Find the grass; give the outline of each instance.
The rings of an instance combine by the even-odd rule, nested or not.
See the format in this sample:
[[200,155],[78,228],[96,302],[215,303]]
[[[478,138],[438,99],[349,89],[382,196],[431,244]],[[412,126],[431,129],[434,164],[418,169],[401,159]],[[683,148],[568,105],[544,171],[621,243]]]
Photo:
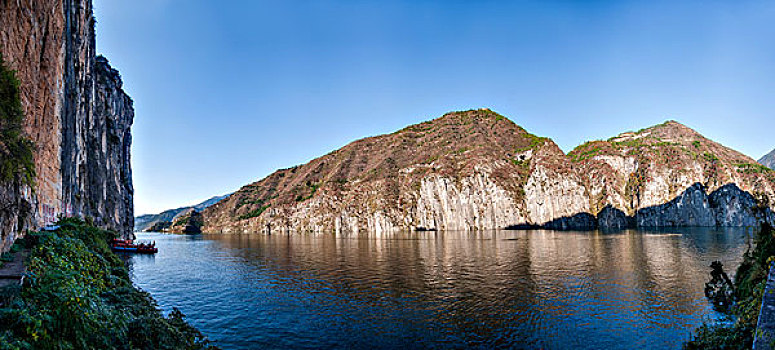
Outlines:
[[111,252],[107,242],[115,236],[114,232],[98,229],[78,219],[63,219],[57,224],[61,227],[55,232],[33,233],[24,238],[24,243],[31,251],[27,263],[27,277],[18,295],[8,300],[0,310],[0,349],[200,349],[213,348],[200,332],[185,321],[184,315],[175,308],[168,316],[164,316],[153,299],[149,294],[134,287],[124,262]]

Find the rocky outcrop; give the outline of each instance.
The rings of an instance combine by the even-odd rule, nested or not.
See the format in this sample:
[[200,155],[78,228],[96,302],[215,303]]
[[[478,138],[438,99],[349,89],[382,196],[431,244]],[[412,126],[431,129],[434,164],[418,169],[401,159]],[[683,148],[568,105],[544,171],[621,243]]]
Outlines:
[[[21,84],[21,96],[25,117],[25,133],[35,144],[36,186],[34,191],[20,189],[5,192],[19,194],[32,207],[26,224],[9,224],[14,220],[3,217],[2,241],[12,240],[17,233],[27,228],[38,227],[51,223],[59,216],[76,216],[91,217],[102,227],[118,231],[125,237],[131,236],[133,215],[131,172],[129,160],[130,130],[134,113],[131,100],[123,93],[118,73],[109,66],[106,60],[96,58],[94,23],[91,0],[20,0],[16,1],[0,1],[0,52],[9,66],[16,71]],[[19,212],[8,217],[21,217]]]
[[148,232],[161,232],[189,234],[197,234],[202,233],[203,220],[203,216],[201,212],[193,208],[190,208],[179,213],[170,221],[158,221],[143,231]]
[[673,121],[636,132],[628,132],[608,140],[586,143],[566,155],[549,139],[532,135],[506,118],[486,109],[454,113],[386,135],[359,140],[304,165],[278,171],[264,179],[246,186],[204,212],[204,232],[321,232],[354,233],[365,231],[378,233],[400,230],[472,230],[545,227],[555,229],[618,229],[637,226],[746,226],[772,219],[774,172],[764,170],[748,157],[705,138],[689,128]]
[[152,225],[144,230],[144,232],[164,232],[169,229],[172,225],[172,221],[157,221]]
[[611,211],[604,212],[603,208],[610,208],[623,214],[616,213],[615,226],[622,227],[622,218],[629,218],[628,225],[655,227],[674,226],[748,226],[769,218],[770,206],[774,197],[775,172],[761,166],[747,156],[709,140],[690,128],[672,121],[635,132],[624,133],[605,141],[587,142],[568,154],[579,175],[584,176],[589,195],[591,212],[603,218],[599,223],[602,228],[611,223]]
[[760,206],[752,195],[742,190],[734,184],[725,185],[708,195],[705,187],[701,184],[697,183],[688,188],[684,193],[677,198],[665,204],[639,210],[635,217],[638,226],[643,227],[713,226],[755,226],[764,221],[773,222],[772,211]]
[[763,165],[771,169],[775,169],[775,149],[769,153],[761,158],[758,162]]
[[156,223],[165,222],[171,222],[182,213],[186,212],[192,209],[199,211],[211,206],[223,199],[229,196],[229,194],[225,195],[212,197],[202,202],[192,206],[182,207],[174,209],[169,209],[157,214],[148,214],[135,217],[134,228],[135,232],[144,231],[161,232],[161,229],[153,229]]

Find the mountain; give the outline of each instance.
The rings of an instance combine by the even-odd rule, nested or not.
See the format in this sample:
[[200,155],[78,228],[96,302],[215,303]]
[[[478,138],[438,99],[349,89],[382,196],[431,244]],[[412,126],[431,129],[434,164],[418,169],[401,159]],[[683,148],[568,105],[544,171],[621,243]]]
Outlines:
[[[765,219],[767,214],[755,212],[754,192],[764,199],[773,199],[773,172],[765,171],[750,158],[707,139],[675,121],[636,132],[625,133],[606,141],[588,142],[565,155],[551,139],[531,134],[508,119],[488,109],[448,113],[439,118],[405,128],[394,133],[359,140],[306,164],[278,171],[259,181],[245,186],[227,198],[204,211],[204,232],[251,232],[284,231],[341,232],[412,230],[477,230],[502,228],[543,227],[563,229],[579,228],[641,226],[678,226],[685,224],[673,216],[686,214],[672,209],[683,206],[683,200],[661,211],[654,208],[682,199],[686,190],[697,205],[706,207],[701,224],[741,225]],[[710,196],[722,189],[714,198],[717,203],[733,200],[743,208],[731,214],[711,205]],[[722,186],[737,183],[737,189]]]
[[569,153],[570,161],[574,163],[578,173],[584,177],[590,203],[590,213],[597,213],[607,227],[644,226],[745,226],[754,225],[769,214],[757,212],[757,203],[774,203],[773,188],[775,181],[775,172],[760,165],[751,158],[708,139],[695,131],[675,121],[668,122],[636,132],[626,132],[605,141],[586,142]]
[[758,162],[763,165],[766,166],[771,169],[775,169],[775,149],[769,153],[761,158]]
[[53,223],[60,216],[79,216],[91,218],[96,225],[119,232],[122,236],[131,237],[133,222],[133,189],[130,159],[131,131],[134,115],[132,99],[123,91],[123,83],[118,72],[110,66],[107,59],[96,55],[95,24],[91,0],[43,0],[39,1],[0,1],[0,52],[3,64],[14,71],[19,83],[18,91],[24,116],[23,133],[35,145],[33,154],[35,169],[34,188],[11,183],[0,184],[0,207],[4,208],[0,214],[0,251],[4,251],[19,233]]
[[229,196],[229,194],[225,195],[215,196],[193,206],[182,207],[174,209],[167,210],[157,214],[148,214],[139,216],[135,218],[134,231],[138,232],[151,229],[155,225],[157,225],[153,231],[161,231],[170,227],[183,214],[193,211],[199,212],[212,205]]

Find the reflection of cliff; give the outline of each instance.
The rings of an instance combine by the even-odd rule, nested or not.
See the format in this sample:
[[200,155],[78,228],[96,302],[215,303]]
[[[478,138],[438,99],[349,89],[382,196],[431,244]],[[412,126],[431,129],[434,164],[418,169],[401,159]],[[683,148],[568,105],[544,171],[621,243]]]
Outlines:
[[[710,261],[721,258],[731,270],[736,265],[725,258],[741,256],[745,240],[742,230],[682,229],[673,233],[645,233],[635,231],[607,234],[596,232],[514,231],[400,233],[380,236],[286,235],[241,235],[207,236],[239,254],[251,268],[249,273],[300,298],[313,298],[316,312],[325,312],[330,305],[344,308],[355,317],[387,317],[409,322],[431,319],[435,322],[428,332],[440,337],[464,334],[471,338],[520,340],[541,347],[552,348],[572,346],[577,339],[562,332],[574,328],[581,334],[604,333],[606,338],[663,326],[666,319],[675,320],[676,337],[685,337],[683,326],[695,325],[698,315],[706,311],[702,289]],[[394,300],[410,300],[412,310],[394,310],[404,304]],[[361,315],[364,305],[381,310],[369,315]],[[542,343],[547,339],[557,339],[558,343]]]
[[[37,174],[35,191],[18,191],[22,199],[30,204],[33,212],[30,219],[13,229],[2,229],[2,241],[8,241],[18,232],[30,226],[39,226],[53,222],[58,215],[76,215],[92,217],[98,225],[130,236],[133,217],[131,170],[129,161],[130,129],[134,114],[131,99],[122,91],[122,83],[117,71],[111,68],[105,59],[96,57],[94,22],[91,0],[50,0],[38,1],[0,1],[0,50],[6,63],[16,71],[21,84],[21,96],[25,117],[24,131],[36,145],[35,160]],[[19,216],[18,211],[9,216]]]

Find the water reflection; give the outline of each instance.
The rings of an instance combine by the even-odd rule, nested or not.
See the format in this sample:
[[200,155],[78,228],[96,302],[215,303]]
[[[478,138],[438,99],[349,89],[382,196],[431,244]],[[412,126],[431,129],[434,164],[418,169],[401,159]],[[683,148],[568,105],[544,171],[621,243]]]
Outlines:
[[380,236],[288,235],[226,235],[180,236],[142,233],[142,239],[155,239],[160,250],[156,257],[136,256],[131,260],[134,282],[154,295],[163,307],[178,306],[193,322],[224,348],[333,348],[346,347],[397,348],[475,347],[546,348],[676,348],[705,317],[713,315],[701,291],[712,260],[722,260],[729,271],[733,271],[747,245],[745,230],[683,229],[668,232],[624,231],[613,233],[592,232],[520,231],[398,233]]

